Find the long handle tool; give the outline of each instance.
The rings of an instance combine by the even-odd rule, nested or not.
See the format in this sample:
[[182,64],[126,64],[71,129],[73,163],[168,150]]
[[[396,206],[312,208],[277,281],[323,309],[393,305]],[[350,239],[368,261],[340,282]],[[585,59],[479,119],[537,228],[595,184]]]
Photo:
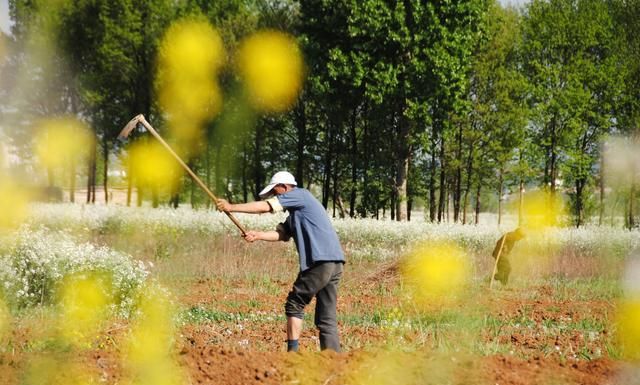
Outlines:
[[[127,124],[122,130],[118,137],[119,138],[127,138],[128,136],[139,123],[143,125],[165,148],[178,162],[206,194],[216,203],[218,199],[202,181],[184,162],[162,138],[150,124],[146,120],[142,114],[139,114],[127,123]],[[238,228],[243,236],[247,235],[244,228],[234,215],[228,211],[224,211],[224,212]]]

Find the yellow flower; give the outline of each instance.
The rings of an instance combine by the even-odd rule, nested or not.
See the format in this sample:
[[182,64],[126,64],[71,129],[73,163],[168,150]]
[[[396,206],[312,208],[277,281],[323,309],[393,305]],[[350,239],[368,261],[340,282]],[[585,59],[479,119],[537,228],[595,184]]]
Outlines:
[[108,305],[112,303],[110,285],[107,278],[95,273],[79,273],[65,277],[60,290],[59,299],[60,310],[59,319],[60,334],[63,340],[74,345],[88,344],[95,336],[108,309]]
[[217,31],[205,20],[184,19],[172,24],[164,36],[159,49],[157,85],[160,105],[166,114],[167,120],[172,136],[184,142],[193,143],[199,139],[200,132],[204,123],[214,117],[220,112],[222,104],[222,95],[218,85],[217,76],[225,61],[225,52],[222,39]]
[[621,302],[618,307],[617,323],[618,331],[618,339],[622,347],[624,356],[629,359],[634,360],[640,360],[640,298],[634,298],[632,299],[626,299]]
[[170,354],[174,341],[174,325],[172,304],[167,295],[161,289],[151,286],[141,291],[137,312],[137,316],[132,325],[131,331],[125,351],[127,362],[136,368],[140,368],[155,364],[165,359]]
[[179,165],[169,152],[154,138],[149,141],[138,141],[130,146],[128,160],[133,178],[139,182],[142,186],[162,190],[167,188],[170,192],[177,187],[181,174],[181,170]]
[[296,41],[288,35],[277,31],[263,31],[255,34],[246,39],[241,45],[237,57],[237,65],[238,71],[244,82],[250,100],[255,108],[268,112],[281,112],[286,110],[294,104],[302,85],[303,65],[302,57]]
[[92,137],[86,126],[81,122],[74,118],[63,118],[44,119],[36,124],[36,133],[34,141],[35,152],[41,164],[44,168],[69,167],[73,165],[80,159],[88,154],[88,150],[92,141]]
[[408,255],[402,266],[403,277],[418,301],[440,301],[456,295],[464,288],[469,276],[468,258],[462,249],[452,244],[444,243],[425,243],[418,246]]
[[[555,197],[549,192],[541,191],[535,191],[525,195],[523,199],[522,209],[523,221],[523,227],[528,231],[542,231],[551,227],[561,224],[561,220],[565,213],[565,207],[560,197],[560,194],[556,194]],[[512,207],[513,211],[517,214],[518,207]]]
[[0,214],[0,229],[14,228],[20,225],[26,218],[28,214],[28,209],[29,193],[19,186],[7,175],[0,175]]

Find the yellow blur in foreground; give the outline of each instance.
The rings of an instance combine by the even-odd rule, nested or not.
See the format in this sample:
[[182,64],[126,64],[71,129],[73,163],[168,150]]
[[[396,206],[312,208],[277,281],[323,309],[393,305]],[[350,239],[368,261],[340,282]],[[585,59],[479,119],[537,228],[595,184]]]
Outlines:
[[295,40],[287,34],[275,31],[262,31],[251,36],[242,43],[237,56],[237,63],[238,71],[244,82],[250,99],[255,108],[268,112],[283,112],[292,106],[295,102],[301,87],[303,72],[303,62],[300,50]]
[[80,159],[88,154],[88,150],[92,142],[92,137],[86,126],[75,118],[63,118],[44,119],[36,124],[36,133],[34,141],[35,152],[41,164],[44,168],[67,167],[71,166]]
[[79,273],[65,277],[61,285],[59,296],[60,313],[59,318],[59,333],[65,342],[75,345],[80,345],[90,343],[95,338],[109,305],[113,303],[111,296],[111,286],[107,278],[95,273]]
[[129,385],[179,385],[190,384],[186,380],[187,376],[185,375],[184,370],[175,360],[166,357],[156,361],[153,365],[139,366],[136,369],[136,373],[133,379],[125,379],[122,384]]
[[222,39],[217,31],[205,20],[186,19],[174,23],[167,31],[160,46],[159,53],[157,85],[160,104],[163,110],[167,115],[167,121],[174,137],[189,141],[197,139],[203,124],[208,120],[214,117],[220,112],[222,104],[222,96],[217,80],[217,76],[225,61],[225,52]]
[[157,286],[150,285],[140,292],[136,319],[133,323],[124,351],[123,362],[127,363],[130,380],[124,382],[128,384],[149,385],[183,385],[186,378],[172,356],[172,349],[174,345],[174,313],[172,304],[166,292]]
[[347,385],[378,385],[401,384],[420,384],[425,383],[425,374],[429,374],[427,384],[441,384],[450,383],[453,374],[452,356],[441,357],[431,352],[405,352],[391,349],[374,351],[366,354],[364,358],[355,363],[354,368],[347,381]]
[[457,294],[463,289],[470,275],[470,269],[468,259],[463,250],[453,244],[444,242],[438,243],[426,242],[416,247],[408,256],[402,266],[402,273],[406,283],[415,295],[415,300],[427,302],[439,302]]
[[625,299],[619,304],[617,317],[618,339],[622,347],[623,355],[627,358],[633,360],[640,360],[640,298]]
[[65,360],[61,357],[52,357],[40,357],[35,359],[30,362],[23,378],[22,384],[27,385],[89,385],[99,383],[98,379],[90,373],[82,363],[72,361],[73,357],[69,357]]
[[[528,231],[540,231],[561,224],[561,220],[565,213],[565,208],[564,204],[560,198],[560,194],[556,194],[555,198],[550,192],[539,191],[535,191],[525,195],[523,199],[522,211],[523,219],[523,226]],[[517,209],[514,209],[515,213],[517,213]]]
[[167,189],[172,192],[177,186],[181,175],[180,166],[167,150],[158,142],[154,140],[152,141],[139,141],[133,144],[129,149],[128,161],[133,178],[144,187],[156,189]]
[[14,183],[11,178],[5,175],[0,175],[0,214],[0,230],[18,227],[26,218],[28,214],[28,193]]

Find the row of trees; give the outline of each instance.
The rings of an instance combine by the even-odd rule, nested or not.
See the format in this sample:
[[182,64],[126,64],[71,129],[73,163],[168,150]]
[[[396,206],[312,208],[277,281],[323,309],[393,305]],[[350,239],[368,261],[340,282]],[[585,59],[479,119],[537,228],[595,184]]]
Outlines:
[[[383,211],[398,220],[409,220],[413,208],[423,204],[431,221],[475,222],[486,198],[496,196],[500,214],[503,195],[534,186],[568,197],[575,225],[580,226],[596,214],[603,222],[607,199],[601,143],[610,134],[636,135],[640,119],[640,2],[636,0],[534,0],[518,11],[488,0],[432,1],[337,0],[259,1],[82,0],[65,2],[10,0],[13,34],[7,38],[12,49],[2,68],[3,130],[17,152],[27,151],[33,120],[40,116],[76,115],[91,125],[97,140],[84,170],[89,192],[102,182],[107,200],[109,156],[122,153],[116,134],[130,118],[141,112],[160,128],[164,118],[156,102],[154,79],[157,48],[163,33],[173,21],[192,15],[204,16],[219,29],[230,53],[243,37],[261,28],[285,30],[298,38],[306,60],[307,76],[297,103],[287,114],[259,116],[250,131],[238,130],[234,141],[220,131],[230,125],[222,117],[209,123],[200,153],[188,162],[217,193],[238,200],[253,200],[274,170],[291,169],[301,185],[317,187],[324,206],[333,208],[333,215],[378,217]],[[608,194],[624,202],[626,223],[634,227],[634,173],[625,186],[618,186]],[[195,204],[204,199],[185,178],[184,189],[165,195],[154,194],[155,202],[189,200]],[[230,70],[220,75],[227,92],[224,109],[230,112],[239,105],[234,98],[235,76]],[[95,202],[95,194],[86,197]]]

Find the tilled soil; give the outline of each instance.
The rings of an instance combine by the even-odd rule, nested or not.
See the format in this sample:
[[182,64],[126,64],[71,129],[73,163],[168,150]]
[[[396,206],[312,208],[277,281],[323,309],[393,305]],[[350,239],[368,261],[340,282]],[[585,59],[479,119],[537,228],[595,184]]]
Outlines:
[[[245,314],[243,319],[204,320],[188,323],[178,330],[173,350],[174,361],[185,371],[185,383],[221,385],[250,384],[349,384],[498,384],[502,385],[557,384],[595,385],[600,384],[628,385],[634,369],[629,364],[608,358],[605,345],[610,332],[603,321],[603,330],[584,334],[576,325],[591,320],[604,320],[615,311],[613,304],[605,301],[571,301],[554,299],[553,289],[544,286],[531,288],[532,295],[524,296],[518,291],[480,292],[475,306],[501,323],[500,330],[485,331],[477,338],[483,343],[496,344],[504,348],[499,353],[482,355],[467,353],[442,353],[419,339],[434,339],[433,335],[417,335],[410,329],[396,334],[372,325],[353,323],[341,326],[342,339],[347,348],[345,353],[319,352],[316,331],[311,326],[305,329],[301,338],[301,353],[284,353],[285,326],[280,313],[289,283],[273,282],[269,293],[256,294],[249,283],[237,282],[225,288],[220,281],[204,279],[187,284],[178,300],[184,308],[200,307],[230,314]],[[92,346],[76,353],[67,351],[55,359],[62,371],[68,365],[81,368],[99,383],[116,384],[125,383],[127,374],[123,359],[121,340],[127,331],[127,325],[119,324],[104,332]],[[5,336],[0,351],[0,385],[14,385],[30,383],[29,374],[33,362],[55,350],[41,341],[44,336],[33,323],[26,326],[17,324],[10,335]],[[341,295],[339,312],[372,311],[383,305],[389,307],[398,299],[377,293],[379,281],[370,280],[358,288]],[[403,353],[403,340],[411,346]]]

